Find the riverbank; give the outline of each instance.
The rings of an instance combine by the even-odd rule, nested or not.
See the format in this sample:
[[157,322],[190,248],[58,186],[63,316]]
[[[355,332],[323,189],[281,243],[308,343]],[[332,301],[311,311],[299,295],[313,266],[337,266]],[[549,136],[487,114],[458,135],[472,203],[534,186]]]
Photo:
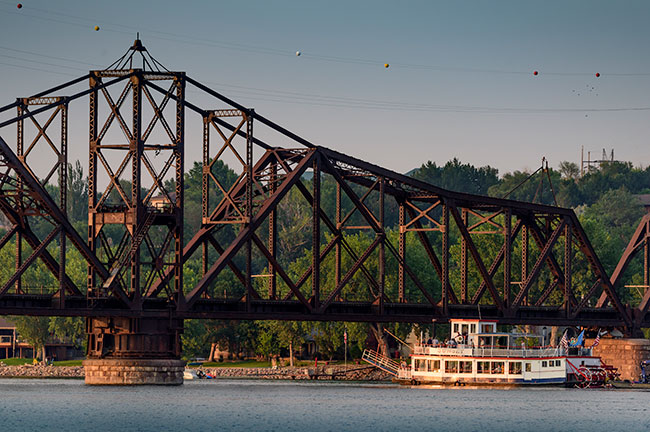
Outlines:
[[[347,367],[339,365],[334,366],[310,367],[282,367],[278,368],[250,367],[202,367],[193,369],[199,369],[212,376],[220,378],[287,380],[308,380],[312,379],[327,380],[368,381],[387,381],[391,379],[387,373],[370,366],[362,366],[356,365]],[[0,364],[0,378],[71,378],[84,379],[84,366],[22,365],[10,366]]]
[[84,374],[84,366],[66,366],[40,365],[19,365],[9,366],[0,364],[0,378],[72,378],[83,379],[85,375]]
[[303,367],[255,368],[203,367],[197,368],[208,374],[217,378],[233,378],[291,380],[308,380],[312,379],[327,380],[364,381],[389,381],[391,376],[385,372],[371,366],[349,365],[351,366],[336,365],[334,366]]

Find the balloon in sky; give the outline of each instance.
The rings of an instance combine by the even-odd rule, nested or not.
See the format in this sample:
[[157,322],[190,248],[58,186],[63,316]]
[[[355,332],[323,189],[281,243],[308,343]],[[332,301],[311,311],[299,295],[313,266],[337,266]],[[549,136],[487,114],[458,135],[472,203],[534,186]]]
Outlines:
[[95,31],[99,31],[100,29],[100,27],[99,26],[95,26],[94,29]]
[[600,77],[600,73],[596,73],[595,75],[597,78]]
[[18,9],[21,9],[22,8],[22,4],[20,3],[18,3],[17,6]]
[[301,56],[301,52],[300,51],[296,51],[295,55],[297,56]]
[[385,68],[389,68],[389,64],[387,63],[385,63],[384,66]]
[[538,75],[538,71],[536,69],[533,73],[534,76],[537,76]]

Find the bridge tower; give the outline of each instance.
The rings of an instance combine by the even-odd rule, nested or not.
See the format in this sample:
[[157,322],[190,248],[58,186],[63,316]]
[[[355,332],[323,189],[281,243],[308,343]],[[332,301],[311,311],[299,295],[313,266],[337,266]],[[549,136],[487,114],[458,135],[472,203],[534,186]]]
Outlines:
[[[125,55],[107,69],[90,73],[89,132],[88,245],[110,272],[109,277],[101,283],[94,267],[89,266],[87,277],[88,302],[98,304],[117,293],[124,303],[124,316],[87,317],[88,353],[86,365],[86,382],[90,384],[181,384],[184,363],[180,360],[183,320],[166,317],[143,317],[143,304],[150,286],[163,274],[171,273],[164,287],[164,294],[172,306],[179,309],[182,296],[183,175],[185,74],[180,72],[170,72],[152,57],[138,39]],[[167,90],[163,96],[151,91],[146,84],[153,81]],[[130,74],[125,83],[107,87],[108,82]]]

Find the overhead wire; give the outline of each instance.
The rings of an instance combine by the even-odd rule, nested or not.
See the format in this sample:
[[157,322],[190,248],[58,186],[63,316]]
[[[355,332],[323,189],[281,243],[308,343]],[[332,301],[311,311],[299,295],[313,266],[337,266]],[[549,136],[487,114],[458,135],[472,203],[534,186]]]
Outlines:
[[[408,103],[390,100],[379,100],[333,96],[287,91],[281,91],[219,83],[210,83],[222,87],[233,89],[228,91],[246,96],[254,96],[256,100],[263,100],[282,103],[349,108],[358,108],[378,110],[406,111],[477,113],[507,114],[512,113],[532,114],[549,113],[649,111],[650,107],[621,107],[587,108],[579,107],[567,108],[511,107],[445,105],[437,105],[417,103]],[[391,63],[391,65],[419,69],[442,70],[446,71],[515,74],[529,74],[529,72],[490,69],[441,67],[427,65]],[[196,44],[198,40],[202,43],[230,49],[244,49],[254,52],[261,52],[266,54],[291,55],[284,50],[221,42],[192,38],[191,43]],[[321,60],[362,64],[378,64],[373,60],[320,55],[316,54],[301,53],[301,55]],[[1,46],[1,49],[64,61],[96,66],[95,64]],[[79,71],[82,69],[17,57],[0,53],[0,57],[4,57],[27,62]],[[188,38],[174,33],[148,30],[152,33],[166,35],[172,38],[156,36],[149,37],[185,43],[189,43]],[[82,17],[45,9],[30,8],[38,13],[42,13],[87,21],[88,17]],[[60,20],[55,18],[34,16],[20,12],[20,15],[32,16],[39,19],[87,27],[86,25]],[[610,73],[606,75],[623,76],[648,76],[650,73]],[[585,75],[582,73],[544,72],[548,75]],[[136,30],[131,27],[99,20],[98,22],[122,28]],[[132,33],[125,31],[108,29],[118,33]],[[0,63],[12,67],[22,67],[14,64]],[[24,66],[25,69],[42,70],[37,68]],[[10,4],[6,1],[0,0],[0,3]],[[57,73],[49,70],[46,72]]]
[[[13,10],[7,11],[13,14],[30,16],[42,20],[64,23],[84,27],[88,25],[75,22],[65,21],[52,17],[52,15],[79,20],[85,23],[91,20],[102,24],[124,29],[119,30],[103,27],[103,30],[126,34],[132,34],[138,31],[146,31],[149,38],[195,45],[213,46],[225,49],[291,57],[295,56],[295,50],[258,46],[227,41],[220,41],[193,36],[191,37],[175,33],[140,27],[134,27],[104,20],[80,16],[49,9],[30,7],[31,11],[48,15],[44,16],[37,16],[23,11],[19,12]],[[529,75],[532,71],[482,68],[455,67],[395,62],[390,63],[390,68],[401,68],[440,71],[472,73],[484,73],[518,75]],[[301,50],[299,55],[308,59],[340,63],[367,65],[373,66],[384,65],[384,61],[372,59],[327,55]],[[600,71],[601,75],[621,77],[650,77],[650,72],[614,72]],[[583,76],[594,75],[594,71],[586,72],[577,72],[555,71],[542,71],[542,75],[557,76]],[[15,3],[4,0],[0,0],[0,3],[13,6]]]

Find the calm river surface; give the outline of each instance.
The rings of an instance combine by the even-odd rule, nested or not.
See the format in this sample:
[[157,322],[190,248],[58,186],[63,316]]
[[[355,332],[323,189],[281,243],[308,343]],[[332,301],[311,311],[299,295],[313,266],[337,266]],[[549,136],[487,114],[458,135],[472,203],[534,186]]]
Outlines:
[[84,385],[83,380],[52,380],[0,379],[0,431],[175,431],[296,431],[305,432],[328,431],[539,431],[650,431],[650,392],[611,390],[541,389],[521,389],[406,388],[393,385],[320,382],[304,382],[249,380],[216,380],[187,382],[181,387],[92,387]]

